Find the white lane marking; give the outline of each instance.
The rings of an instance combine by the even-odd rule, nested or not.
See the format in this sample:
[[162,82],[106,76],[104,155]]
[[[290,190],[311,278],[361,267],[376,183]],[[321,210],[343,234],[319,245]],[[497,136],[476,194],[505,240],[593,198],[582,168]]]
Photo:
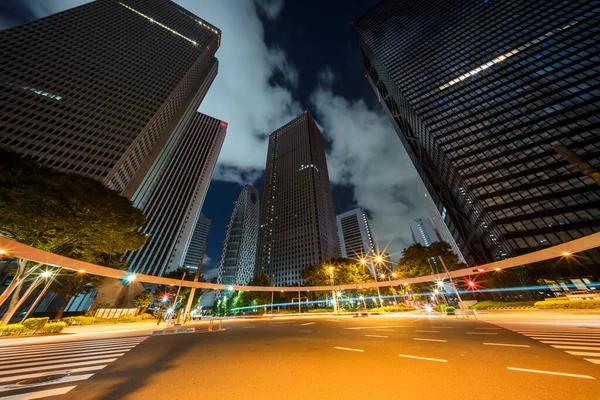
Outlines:
[[495,328],[481,327],[477,327],[474,329],[485,330],[499,330],[502,328]]
[[440,342],[447,342],[447,340],[434,339],[418,338],[412,338],[415,340],[419,341],[423,341]]
[[529,345],[525,345],[511,344],[499,343],[495,343],[489,342],[491,343],[482,343],[485,345],[501,346],[512,347],[523,347],[527,348],[531,346]]
[[365,334],[366,337],[384,338],[388,338],[390,336],[379,335],[375,335]]
[[[588,344],[589,343],[600,343],[600,340],[592,339],[567,338],[555,337],[557,338],[551,337],[553,338],[539,338],[538,340],[542,341],[544,343],[543,341],[562,341],[575,342]],[[535,337],[529,337],[532,339],[538,339]]]
[[40,361],[33,362],[32,363],[30,359],[28,362],[15,364],[11,364],[3,366],[0,366],[0,374],[3,374],[3,370],[10,369],[24,367],[36,365],[42,365],[60,363],[75,361],[84,360],[91,360],[102,359],[108,357],[121,357],[126,353],[118,353],[120,354],[115,354],[95,356],[80,356],[72,357],[68,359],[55,360],[46,358],[47,361],[38,362]]
[[54,381],[44,382],[35,384],[31,384],[26,386],[18,386],[14,384],[0,386],[0,392],[12,391],[22,389],[26,389],[31,388],[51,385],[56,384],[61,384],[79,381],[86,380],[93,376],[95,374],[86,374],[84,375],[80,375],[70,376]]
[[17,374],[27,372],[47,370],[58,369],[63,369],[72,367],[88,365],[104,363],[109,363],[113,362],[117,360],[117,358],[112,358],[108,359],[91,361],[87,361],[74,363],[58,364],[46,366],[41,366],[28,368],[18,369],[7,371],[1,371],[0,374],[1,375]]
[[347,348],[343,347],[334,347],[334,349],[343,350],[358,352],[364,352],[364,350],[360,349]]
[[573,377],[581,378],[586,379],[591,379],[595,380],[595,378],[591,376],[574,374],[557,372],[528,369],[517,368],[511,367],[507,367],[508,370],[526,372],[554,375]]
[[393,329],[375,329],[376,331],[391,332],[395,332],[395,330]]
[[[84,357],[88,359],[90,358],[87,356],[95,356],[100,355],[107,356],[120,356],[131,349],[121,350],[114,350],[112,349],[107,351],[93,352],[80,352],[73,354],[62,355],[58,356],[54,354],[49,354],[42,357],[31,358],[31,356],[25,357],[15,357],[7,361],[5,361],[9,359],[2,358],[2,361],[0,363],[0,369],[2,366],[7,364],[11,366],[15,366],[14,361],[24,361],[28,362],[41,361],[48,359],[54,360],[61,359],[65,359],[77,357]],[[120,354],[113,354],[115,353],[122,353]]]
[[600,352],[593,353],[591,352],[585,352],[571,351],[567,351],[565,352],[572,355],[581,356],[585,356],[600,357]]
[[31,350],[48,348],[65,347],[70,347],[94,345],[106,345],[121,344],[140,343],[147,339],[147,337],[142,338],[122,339],[98,340],[91,340],[67,342],[57,342],[42,344],[23,345],[13,346],[0,346],[0,350],[5,351],[14,351]]
[[493,332],[495,333],[483,332],[466,332],[466,334],[479,335],[497,335],[497,333]]
[[241,328],[246,329],[256,328],[256,326],[246,326]]
[[584,360],[591,362],[595,364],[600,364],[600,359],[591,359],[585,358]]
[[424,333],[439,333],[439,331],[427,330],[415,330],[415,332]]
[[44,376],[48,374],[63,373],[70,373],[70,374],[82,372],[95,371],[100,370],[106,367],[108,365],[100,365],[96,366],[86,367],[71,369],[67,369],[49,372],[41,373],[28,374],[15,376],[11,376],[3,378],[0,378],[0,383],[15,382],[20,380]]
[[[600,347],[577,346],[575,346],[555,345],[550,346],[559,349],[578,350],[587,350],[600,351]],[[598,355],[600,356],[600,352]]]
[[309,323],[300,324],[300,326],[304,326],[316,324],[316,322],[307,322]]
[[372,326],[368,327],[355,327],[343,328],[345,329],[352,330],[371,329],[390,328],[401,328],[410,327],[408,326]]
[[543,339],[547,340],[554,339],[579,339],[585,341],[585,340],[592,341],[600,341],[600,337],[597,338],[589,337],[572,336],[560,335],[562,336],[540,335],[531,336],[525,335],[533,339]]
[[341,323],[341,321],[335,320],[325,320],[329,322]]
[[399,356],[405,358],[417,359],[431,361],[442,362],[446,363],[447,361],[447,360],[431,358],[422,357],[407,355],[400,354]]
[[67,393],[77,386],[67,386],[67,387],[38,391],[31,393],[26,393],[9,396],[4,396],[0,397],[1,400],[27,400],[42,399],[53,396],[61,395]]

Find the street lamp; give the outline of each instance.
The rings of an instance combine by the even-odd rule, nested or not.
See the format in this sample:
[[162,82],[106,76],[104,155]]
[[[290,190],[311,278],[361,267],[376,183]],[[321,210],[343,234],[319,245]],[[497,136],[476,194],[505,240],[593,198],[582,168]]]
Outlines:
[[131,282],[135,281],[136,277],[136,275],[134,274],[129,274],[126,276],[126,280],[129,282]]
[[52,277],[46,283],[44,287],[40,292],[20,322],[22,323],[25,321],[32,311],[34,311],[38,304],[44,296],[58,274],[61,268],[57,268],[54,272],[48,271],[49,270],[43,271],[39,276],[45,278]]

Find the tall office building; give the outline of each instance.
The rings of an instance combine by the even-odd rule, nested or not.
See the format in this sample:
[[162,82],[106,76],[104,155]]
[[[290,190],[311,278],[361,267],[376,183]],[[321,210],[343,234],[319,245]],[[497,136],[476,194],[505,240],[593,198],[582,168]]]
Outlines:
[[[600,61],[597,56],[600,45],[598,3],[592,0],[565,0],[499,1],[468,0],[442,1],[382,0],[354,23],[360,38],[360,47],[367,76],[440,213],[469,263],[482,263],[530,252],[600,231],[600,129],[598,123],[598,100]],[[563,270],[572,275],[577,268],[584,275],[600,263],[600,252],[593,249]],[[547,267],[533,272],[543,274]]]
[[410,222],[410,228],[412,237],[415,244],[421,244],[422,246],[429,247],[432,243],[440,241],[441,239],[432,222],[429,218],[417,218]]
[[181,130],[193,116],[217,71],[215,53],[220,45],[220,30],[169,0],[98,0],[35,21],[0,32],[0,145],[34,158],[40,163],[64,171],[81,173],[97,179],[126,196],[131,197],[155,161],[163,146],[177,130]]
[[439,211],[432,200],[431,196],[428,192],[420,178],[417,178],[417,190],[423,200],[425,207],[428,211],[431,219],[440,238],[451,246],[452,250],[458,257],[460,262],[467,264],[462,253]]
[[337,228],[340,244],[342,257],[355,259],[374,254],[376,250],[366,213],[359,207],[336,216]]
[[228,226],[227,233],[223,247],[217,280],[217,283],[239,285],[246,285],[252,279],[255,269],[256,255],[259,227],[259,219],[260,207],[258,190],[250,185],[246,185],[242,190],[235,204],[233,212]]
[[195,271],[197,268],[204,253],[209,231],[210,230],[211,220],[199,214],[197,218],[189,244],[184,256],[183,267]]
[[[227,129],[227,123],[198,112],[180,135],[174,135],[159,154],[157,161],[141,186],[145,190],[137,190],[131,202],[142,210],[148,221],[141,230],[149,236],[147,242],[137,251],[128,253],[127,258],[131,269],[136,272],[155,275],[161,275],[184,265],[184,258],[188,250],[198,215],[202,206]],[[152,185],[146,184],[146,180],[152,180]]]
[[340,255],[339,241],[336,230],[335,217],[327,166],[324,140],[321,132],[308,112],[304,113],[270,134],[265,176],[257,261],[257,268],[274,280],[275,285],[293,284],[301,281],[300,272],[303,268]]

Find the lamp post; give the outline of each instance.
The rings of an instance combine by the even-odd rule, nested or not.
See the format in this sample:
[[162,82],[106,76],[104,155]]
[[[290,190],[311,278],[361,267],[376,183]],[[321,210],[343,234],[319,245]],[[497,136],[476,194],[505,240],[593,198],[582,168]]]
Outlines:
[[[273,314],[273,310],[274,296],[274,290],[272,290],[271,307],[271,315]],[[274,287],[274,278],[275,274],[273,272],[272,274],[272,287]]]
[[338,312],[338,308],[337,304],[335,290],[333,289],[334,281],[333,268],[331,265],[329,268],[330,275],[330,279],[332,290],[332,300],[334,313],[336,313]]

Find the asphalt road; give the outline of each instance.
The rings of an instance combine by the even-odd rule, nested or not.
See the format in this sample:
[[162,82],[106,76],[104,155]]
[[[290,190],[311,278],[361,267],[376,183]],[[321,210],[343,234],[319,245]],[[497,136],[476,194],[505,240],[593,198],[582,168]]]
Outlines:
[[[397,317],[375,316],[363,318],[339,317],[308,317],[289,319],[225,321],[223,331],[208,332],[203,324],[196,333],[164,336],[148,336],[133,332],[82,340],[0,345],[0,386],[0,400],[50,398],[58,400],[169,399],[378,399],[387,398],[408,399],[550,399],[587,400],[600,399],[600,327],[551,324],[504,324],[462,319],[406,315]],[[72,375],[53,381],[16,386],[15,381],[63,371]]]

